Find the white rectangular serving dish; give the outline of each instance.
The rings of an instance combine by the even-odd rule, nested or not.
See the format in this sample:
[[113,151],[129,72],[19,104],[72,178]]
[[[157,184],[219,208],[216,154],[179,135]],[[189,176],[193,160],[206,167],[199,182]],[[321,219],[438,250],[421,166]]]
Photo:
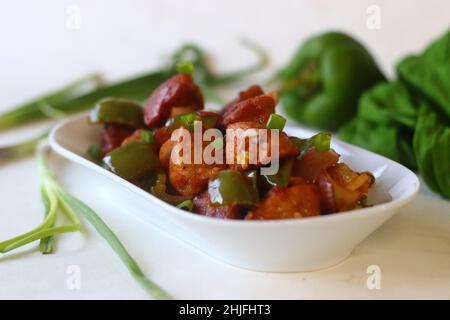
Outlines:
[[[413,199],[419,188],[419,182],[415,174],[403,166],[393,161],[368,151],[345,143],[333,138],[332,146],[341,156],[341,160],[357,171],[370,171],[375,175],[376,183],[369,194],[369,202],[375,206],[343,213],[299,219],[256,221],[226,220],[207,217],[184,211],[168,204],[90,161],[86,157],[86,151],[90,145],[98,145],[100,138],[100,126],[88,125],[87,115],[83,114],[66,120],[57,125],[50,133],[49,141],[52,149],[69,160],[77,163],[97,174],[107,177],[116,187],[112,188],[111,201],[119,202],[144,220],[157,226],[211,256],[235,266],[253,270],[271,272],[295,272],[315,270],[331,266],[345,259],[359,243],[395,214],[398,210]],[[291,127],[284,129],[288,134],[301,137],[308,137],[316,132],[305,129]]]

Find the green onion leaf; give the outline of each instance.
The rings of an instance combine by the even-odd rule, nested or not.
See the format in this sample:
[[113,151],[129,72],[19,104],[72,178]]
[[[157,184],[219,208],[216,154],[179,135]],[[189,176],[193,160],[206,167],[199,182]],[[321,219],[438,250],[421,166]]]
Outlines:
[[[54,245],[55,241],[53,236],[48,236],[50,237],[43,238],[40,240],[39,249],[42,254],[50,254],[54,252]],[[43,204],[44,202],[45,213],[44,217],[47,217],[49,213],[50,207],[50,201],[44,189],[41,189],[41,197]],[[50,226],[52,227],[55,225],[53,224]]]
[[329,151],[331,142],[331,134],[329,133],[319,133],[314,136],[313,135],[314,145],[315,149],[320,152],[324,152]]
[[[40,249],[42,253],[49,253],[53,251],[53,244],[52,237],[62,233],[79,231],[81,228],[81,224],[76,212],[81,213],[93,226],[99,233],[109,244],[122,260],[133,276],[148,292],[158,299],[167,299],[171,297],[156,284],[147,278],[135,261],[129,254],[120,241],[95,212],[86,205],[63,190],[56,182],[54,178],[54,174],[47,168],[46,161],[46,151],[49,147],[42,147],[38,153],[39,167],[39,174],[41,185],[42,196],[46,209],[46,215],[42,224],[36,228],[30,231],[0,243],[0,253],[4,253],[17,248],[34,241],[41,240]],[[54,227],[55,223],[58,217],[59,212],[64,213],[72,224]]]
[[[77,216],[70,208],[67,204],[57,193],[58,187],[53,177],[53,175],[46,167],[43,154],[42,152],[38,154],[39,166],[39,174],[41,186],[41,191],[46,202],[47,209],[45,218],[42,224],[30,231],[2,242],[0,242],[0,253],[4,253],[15,249],[34,241],[54,236],[54,235],[62,233],[79,231],[81,227],[81,224]],[[71,222],[71,224],[54,227],[57,218],[59,209],[63,212]],[[50,248],[44,248],[45,244],[42,244],[44,251],[48,251]]]
[[0,162],[4,162],[18,159],[24,157],[28,156],[34,153],[37,145],[41,140],[47,137],[49,131],[45,131],[37,136],[25,141],[19,143],[14,145],[4,147],[0,147]]
[[275,113],[271,114],[268,120],[266,127],[268,129],[273,129],[280,130],[280,131],[284,129],[286,123],[286,119],[280,115],[279,115]]
[[107,242],[120,258],[134,278],[142,285],[144,289],[157,299],[170,299],[170,295],[152,281],[146,277],[134,259],[130,255],[124,246],[113,232],[94,211],[85,204],[72,196],[60,188],[59,187],[58,193],[72,208],[83,215]]
[[34,100],[21,105],[0,115],[0,130],[9,129],[28,122],[45,118],[52,118],[56,116],[60,117],[61,113],[66,111],[59,107],[60,105],[84,95],[100,87],[104,83],[99,74],[92,74],[51,93],[40,97]]

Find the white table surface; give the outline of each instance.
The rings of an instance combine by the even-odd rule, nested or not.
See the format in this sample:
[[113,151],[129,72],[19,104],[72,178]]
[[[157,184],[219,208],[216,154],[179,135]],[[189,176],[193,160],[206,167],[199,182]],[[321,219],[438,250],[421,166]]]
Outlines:
[[[388,75],[393,76],[393,65],[405,54],[419,50],[449,27],[450,1],[421,1],[245,1],[230,0],[221,2],[203,1],[24,1],[1,1],[0,24],[0,111],[94,70],[100,70],[110,79],[116,79],[154,68],[163,56],[185,40],[199,43],[213,54],[213,60],[220,71],[245,65],[252,58],[236,42],[242,38],[248,38],[258,42],[268,50],[272,59],[272,70],[283,63],[302,39],[313,33],[332,28],[348,31],[364,40]],[[418,198],[358,246],[350,258],[330,269],[307,273],[276,274],[252,272],[235,268],[212,259],[151,226],[144,224],[111,199],[101,190],[95,188],[85,170],[56,156],[52,158],[59,179],[65,188],[94,208],[117,234],[148,275],[179,299],[224,299],[389,298],[450,298],[450,203],[422,188]],[[90,227],[82,233],[59,236],[55,255],[42,256],[33,244],[0,257],[0,299],[18,298],[95,299],[111,298],[148,299],[148,295],[135,283],[114,253]],[[39,196],[35,160],[25,159],[18,162],[0,166],[0,236],[2,240],[30,229],[42,220],[42,206]],[[0,144],[8,144],[32,135],[43,125],[29,127],[0,134]],[[368,5],[377,5],[381,10],[381,30],[369,30],[366,25]],[[369,290],[366,285],[369,265],[378,265],[381,270],[381,290]],[[66,27],[68,5],[78,5],[81,11],[80,30],[72,30]],[[77,265],[82,273],[80,290],[70,290],[67,286],[67,267]]]

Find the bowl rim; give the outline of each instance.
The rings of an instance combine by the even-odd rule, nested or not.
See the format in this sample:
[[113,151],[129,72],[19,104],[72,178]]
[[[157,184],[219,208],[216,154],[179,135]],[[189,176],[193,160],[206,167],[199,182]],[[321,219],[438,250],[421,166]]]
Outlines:
[[[367,153],[371,156],[380,158],[387,164],[392,164],[400,167],[407,172],[405,176],[410,176],[413,180],[409,193],[404,194],[398,198],[384,203],[378,204],[368,207],[324,215],[302,218],[293,218],[273,220],[250,220],[222,219],[206,216],[185,211],[165,202],[128,181],[96,164],[74,152],[62,146],[58,141],[58,133],[64,126],[87,117],[87,113],[82,113],[65,119],[55,125],[51,130],[48,137],[48,141],[50,146],[54,151],[68,160],[76,163],[94,171],[127,188],[132,192],[141,196],[147,201],[151,201],[158,205],[163,209],[170,212],[180,218],[213,225],[224,225],[246,227],[246,226],[257,227],[263,227],[289,225],[310,224],[330,222],[337,220],[353,219],[356,216],[365,216],[377,214],[384,211],[397,209],[407,204],[415,198],[420,188],[420,183],[416,174],[406,167],[392,160],[365,149],[349,144],[333,137],[333,141],[344,147]],[[291,127],[287,126],[287,128],[314,131],[308,128],[296,127]]]

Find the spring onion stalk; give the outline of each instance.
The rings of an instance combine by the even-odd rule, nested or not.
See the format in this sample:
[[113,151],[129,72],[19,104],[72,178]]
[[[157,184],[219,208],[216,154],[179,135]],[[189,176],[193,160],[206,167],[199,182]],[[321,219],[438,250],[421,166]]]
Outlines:
[[110,85],[103,86],[99,75],[90,76],[80,80],[64,88],[15,108],[8,112],[0,115],[0,130],[8,129],[31,122],[47,118],[59,118],[75,112],[79,112],[92,108],[98,100],[107,97],[111,97],[134,100],[142,103],[154,89],[164,81],[177,72],[177,65],[181,72],[189,72],[195,69],[193,76],[204,90],[206,98],[217,101],[221,100],[213,89],[218,86],[232,84],[255,72],[259,71],[267,65],[268,58],[263,51],[255,45],[248,42],[244,44],[258,56],[256,63],[244,69],[221,75],[212,72],[204,53],[199,47],[191,44],[185,45],[175,52],[171,59],[170,64],[161,70],[152,72],[127,80]]
[[33,154],[39,142],[43,139],[48,135],[48,131],[46,131],[37,136],[27,140],[11,146],[0,147],[0,162],[4,162],[18,159],[22,157],[28,156]]
[[64,110],[58,108],[60,104],[74,99],[100,87],[104,83],[99,74],[94,74],[83,78],[63,88],[26,103],[15,108],[0,115],[0,130],[3,130],[15,127],[24,123],[43,118],[50,118],[62,116]]
[[85,217],[97,231],[108,243],[120,258],[128,269],[129,271],[139,284],[156,299],[169,299],[172,297],[155,283],[146,277],[134,259],[130,255],[117,237],[94,211],[85,204],[72,196],[60,188],[57,193],[70,204],[70,206]]
[[207,58],[202,50],[197,46],[193,44],[187,44],[183,46],[177,51],[175,53],[172,58],[172,64],[175,65],[183,61],[190,61],[195,69],[194,76],[195,80],[201,84],[203,90],[203,86],[210,87],[233,84],[238,82],[247,76],[262,70],[268,63],[268,57],[262,48],[252,42],[245,40],[240,43],[256,55],[256,62],[249,66],[240,70],[219,75],[212,71],[207,60]]
[[[42,224],[30,231],[2,242],[0,242],[0,253],[5,253],[12,250],[34,241],[53,236],[62,233],[79,231],[81,227],[81,224],[77,216],[71,208],[61,196],[59,196],[57,191],[59,188],[55,181],[52,173],[46,168],[44,156],[41,151],[38,157],[39,169],[39,176],[41,187],[41,193],[46,201],[46,211],[45,218]],[[61,226],[54,226],[58,217],[59,209],[71,222],[70,224]]]
[[[40,239],[39,248],[39,249],[42,254],[50,254],[54,252],[55,248],[55,241],[54,236],[50,236],[45,238]],[[46,193],[41,188],[41,198],[44,205],[45,211],[45,217],[48,215],[50,206],[50,202],[48,197]],[[54,224],[50,226],[53,228]]]
[[[99,75],[94,75],[87,77],[51,94],[41,97],[34,101],[27,103],[1,115],[0,116],[0,131],[47,118],[60,118],[72,113],[78,112],[92,108],[99,99],[110,97],[135,100],[140,102],[144,101],[155,88],[169,77],[177,72],[177,66],[180,72],[194,72],[194,76],[202,88],[207,100],[223,103],[221,98],[214,89],[216,86],[227,85],[237,82],[250,74],[259,71],[267,65],[267,57],[263,51],[253,44],[247,43],[247,47],[257,54],[258,58],[254,64],[244,69],[223,75],[218,75],[212,72],[202,50],[194,45],[185,45],[173,55],[171,64],[164,69],[110,85],[102,85],[102,81]],[[47,134],[45,133],[17,145],[0,148],[0,161],[14,159],[32,154],[35,150],[37,143]]]
[[[53,237],[58,234],[79,231],[81,228],[81,223],[77,214],[82,215],[108,243],[111,247],[121,259],[132,275],[141,286],[156,299],[168,299],[171,297],[167,293],[155,283],[147,278],[136,262],[113,232],[94,211],[85,204],[62,189],[57,183],[52,172],[48,168],[46,162],[48,147],[44,146],[39,149],[38,155],[39,175],[41,186],[41,191],[46,210],[45,219],[41,225],[30,231],[0,243],[0,253],[4,253],[20,247],[24,245],[37,240],[41,240],[40,247],[41,252],[46,253],[51,253],[54,249],[54,241]],[[67,225],[55,226],[60,212],[67,216],[71,223]]]

